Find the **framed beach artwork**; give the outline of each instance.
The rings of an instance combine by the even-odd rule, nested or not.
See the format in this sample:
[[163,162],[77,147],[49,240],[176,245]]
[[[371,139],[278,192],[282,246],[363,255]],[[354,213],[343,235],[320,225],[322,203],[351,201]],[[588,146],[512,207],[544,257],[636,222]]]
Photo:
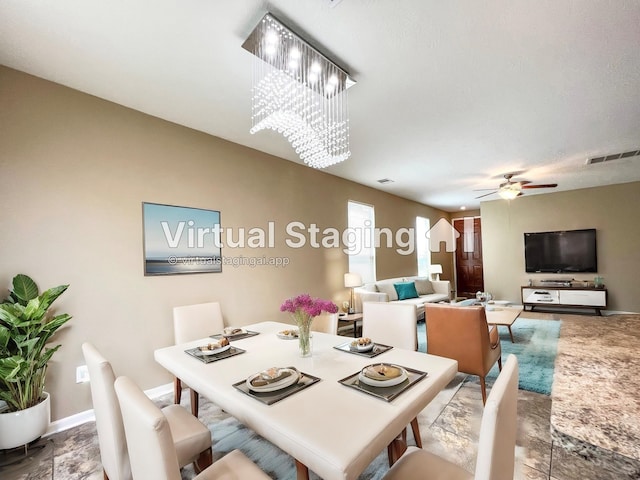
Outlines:
[[146,276],[200,273],[216,273],[222,271],[220,240],[220,211],[143,202],[143,233],[144,255],[144,272]]

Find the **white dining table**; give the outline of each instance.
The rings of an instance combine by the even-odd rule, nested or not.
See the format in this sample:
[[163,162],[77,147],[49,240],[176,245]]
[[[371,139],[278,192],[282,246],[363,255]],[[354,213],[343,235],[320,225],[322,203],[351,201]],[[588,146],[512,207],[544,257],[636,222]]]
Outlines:
[[[210,338],[158,349],[154,353],[155,361],[241,422],[295,458],[299,479],[307,478],[309,469],[325,480],[356,479],[366,468],[457,374],[457,361],[446,358],[395,348],[371,358],[338,350],[333,347],[349,341],[349,337],[313,332],[313,356],[303,358],[299,356],[298,341],[278,338],[277,332],[293,328],[288,323],[262,322],[243,327],[261,334],[230,342],[233,346],[243,349],[245,353],[206,364],[184,351],[211,342]],[[381,362],[390,363],[426,372],[427,376],[389,402],[339,383],[341,379],[358,372],[367,365]],[[267,405],[238,390],[232,385],[268,368],[293,366],[304,373],[319,377],[320,381],[271,405]],[[372,339],[383,344],[385,339]]]

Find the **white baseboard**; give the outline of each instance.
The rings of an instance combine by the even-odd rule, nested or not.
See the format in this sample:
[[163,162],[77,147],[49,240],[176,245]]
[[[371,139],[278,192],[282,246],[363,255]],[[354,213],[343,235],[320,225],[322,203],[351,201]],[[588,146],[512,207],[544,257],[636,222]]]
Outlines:
[[[50,423],[48,428],[44,436],[47,436],[64,431],[91,421],[95,421],[94,409],[90,409],[55,421]],[[149,398],[154,399],[173,392],[173,382],[144,391]]]

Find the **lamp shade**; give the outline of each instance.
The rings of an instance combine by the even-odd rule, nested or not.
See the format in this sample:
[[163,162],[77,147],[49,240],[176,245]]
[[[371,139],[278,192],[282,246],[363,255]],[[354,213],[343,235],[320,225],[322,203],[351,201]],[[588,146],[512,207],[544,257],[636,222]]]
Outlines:
[[347,287],[358,287],[362,285],[362,279],[360,275],[356,273],[345,273],[344,276],[344,286]]
[[441,274],[443,273],[442,266],[439,264],[432,264],[430,268],[430,273],[433,274]]

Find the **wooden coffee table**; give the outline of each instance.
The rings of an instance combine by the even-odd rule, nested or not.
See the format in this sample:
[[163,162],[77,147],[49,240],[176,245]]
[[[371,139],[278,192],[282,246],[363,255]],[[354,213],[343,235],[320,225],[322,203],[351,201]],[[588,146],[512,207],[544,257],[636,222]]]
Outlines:
[[514,342],[511,327],[523,310],[523,306],[493,305],[487,305],[485,308],[487,323],[491,325],[502,326],[507,326],[512,344]]

